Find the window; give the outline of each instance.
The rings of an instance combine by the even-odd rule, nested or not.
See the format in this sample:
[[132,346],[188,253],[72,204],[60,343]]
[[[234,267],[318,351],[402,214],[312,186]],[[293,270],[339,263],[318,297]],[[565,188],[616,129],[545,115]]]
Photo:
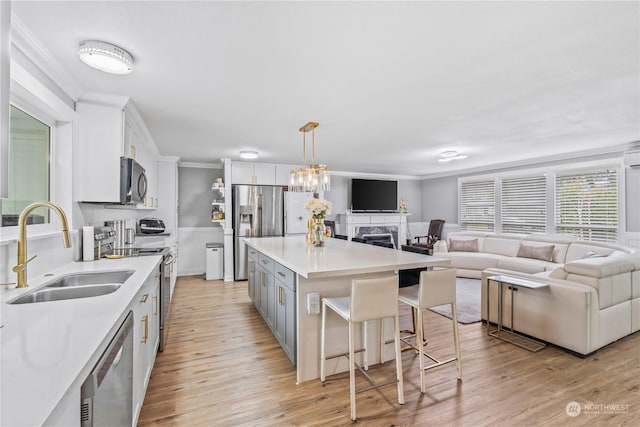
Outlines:
[[460,225],[462,230],[471,231],[530,234],[535,233],[560,233],[573,235],[580,240],[612,242],[616,241],[619,224],[618,170],[612,164],[583,164],[580,169],[554,171],[542,169],[531,170],[529,175],[522,177],[522,172],[498,174],[494,177],[482,176],[459,179],[459,199]]
[[598,241],[616,241],[617,237],[618,217],[618,175],[616,170],[599,170],[599,171],[565,174],[556,176],[555,193],[555,226],[557,232],[568,233],[574,235],[583,240]]
[[546,177],[544,175],[519,178],[503,179],[501,183],[501,231],[504,233],[508,232],[513,233],[544,233],[546,230]]
[[[10,109],[8,182],[8,198],[1,200],[2,226],[17,226],[19,214],[26,206],[36,201],[50,200],[50,175],[51,127],[12,105]],[[48,223],[50,212],[44,208],[35,210],[30,216],[27,222],[29,224],[39,224]]]
[[461,227],[463,231],[485,231],[492,232],[495,228],[495,184],[493,179],[489,180],[468,182],[462,182],[460,186],[460,209]]

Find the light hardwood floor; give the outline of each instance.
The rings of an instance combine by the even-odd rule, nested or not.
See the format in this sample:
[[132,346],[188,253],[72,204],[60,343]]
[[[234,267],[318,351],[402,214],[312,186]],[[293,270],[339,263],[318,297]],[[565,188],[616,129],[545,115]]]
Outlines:
[[[329,377],[324,386],[317,380],[296,385],[296,372],[247,296],[247,282],[224,283],[220,281],[205,282],[200,276],[179,277],[171,308],[168,343],[163,353],[158,354],[140,417],[139,426],[167,425],[172,426],[331,426],[350,425],[348,373]],[[557,348],[549,347],[537,353],[531,353],[499,340],[487,337],[485,325],[460,325],[463,368],[463,381],[456,381],[454,363],[427,372],[427,392],[421,396],[416,355],[411,352],[403,352],[406,405],[398,405],[395,385],[357,394],[358,424],[376,426],[507,426],[640,425],[640,332],[610,345],[588,358],[582,359]],[[451,320],[428,311],[425,316],[430,349],[436,354],[448,355],[452,351]],[[395,372],[392,360],[379,367],[370,368],[374,376],[382,378]],[[575,417],[568,416],[565,407],[573,400],[581,405],[582,413]],[[409,311],[401,307],[401,327],[410,326]],[[610,407],[584,405],[619,405],[613,412]]]

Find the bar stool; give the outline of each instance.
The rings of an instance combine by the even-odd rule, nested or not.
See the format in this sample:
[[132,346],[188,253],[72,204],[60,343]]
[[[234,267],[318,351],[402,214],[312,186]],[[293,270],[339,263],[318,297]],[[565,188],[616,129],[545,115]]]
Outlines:
[[[356,421],[356,393],[390,384],[397,383],[398,398],[399,404],[404,404],[402,365],[400,345],[398,308],[397,300],[399,289],[397,275],[371,279],[352,279],[351,297],[329,298],[322,298],[321,350],[320,371],[321,382],[325,382],[325,360],[345,356],[349,358],[351,420]],[[396,379],[377,385],[372,379],[360,366],[355,363],[354,353],[363,351],[365,370],[368,366],[366,336],[366,322],[370,320],[382,319],[386,318],[394,318],[394,337],[396,368]],[[330,309],[348,322],[348,344],[349,348],[348,353],[326,357],[325,352],[325,330],[327,309]],[[364,322],[364,350],[355,351],[354,346],[354,324],[358,322]],[[373,384],[361,390],[355,390],[355,367]],[[384,344],[383,322],[380,321],[380,340],[381,360],[384,360],[382,354]]]
[[[427,308],[445,304],[451,304],[455,350],[455,357],[441,361],[424,352],[424,344],[422,340],[416,339],[417,348],[415,348],[420,356],[420,372],[421,392],[425,393],[425,371],[451,362],[456,361],[457,375],[458,380],[462,380],[462,373],[456,304],[456,270],[452,268],[440,268],[434,267],[433,270],[421,271],[419,284],[411,287],[400,288],[398,300],[416,309],[417,313],[417,321],[416,336],[423,336],[423,311]],[[435,363],[425,367],[425,361],[423,355]],[[410,345],[406,340],[405,336],[402,341]]]

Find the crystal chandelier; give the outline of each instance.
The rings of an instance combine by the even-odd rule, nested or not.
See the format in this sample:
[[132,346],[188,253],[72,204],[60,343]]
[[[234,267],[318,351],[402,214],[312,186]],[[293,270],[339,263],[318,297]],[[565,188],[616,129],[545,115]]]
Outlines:
[[[316,122],[308,122],[298,130],[303,133],[303,166],[297,170],[290,171],[289,191],[298,191],[296,192],[310,191],[317,193],[321,191],[326,191],[330,190],[330,174],[326,165],[316,165],[315,160],[315,128],[320,125]],[[311,132],[312,141],[311,146],[311,163],[307,165],[306,154],[306,133]]]

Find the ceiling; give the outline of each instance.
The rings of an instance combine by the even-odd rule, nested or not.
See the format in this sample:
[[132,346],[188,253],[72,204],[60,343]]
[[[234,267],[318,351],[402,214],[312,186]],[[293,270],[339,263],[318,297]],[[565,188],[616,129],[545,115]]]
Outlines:
[[[219,162],[220,158],[238,160],[240,149],[258,150],[262,162],[299,164],[302,160],[302,137],[298,127],[311,120],[321,123],[316,132],[316,163],[326,163],[332,171],[428,176],[619,151],[640,139],[640,7],[638,1],[532,2],[313,2],[111,1],[35,2],[14,0],[11,10],[63,66],[81,90],[130,96],[140,111],[162,155],[178,156],[185,162]],[[96,39],[116,44],[133,54],[135,71],[127,76],[108,75],[83,65],[76,54],[80,41]],[[445,149],[467,153],[467,159],[441,163],[436,160]]]

